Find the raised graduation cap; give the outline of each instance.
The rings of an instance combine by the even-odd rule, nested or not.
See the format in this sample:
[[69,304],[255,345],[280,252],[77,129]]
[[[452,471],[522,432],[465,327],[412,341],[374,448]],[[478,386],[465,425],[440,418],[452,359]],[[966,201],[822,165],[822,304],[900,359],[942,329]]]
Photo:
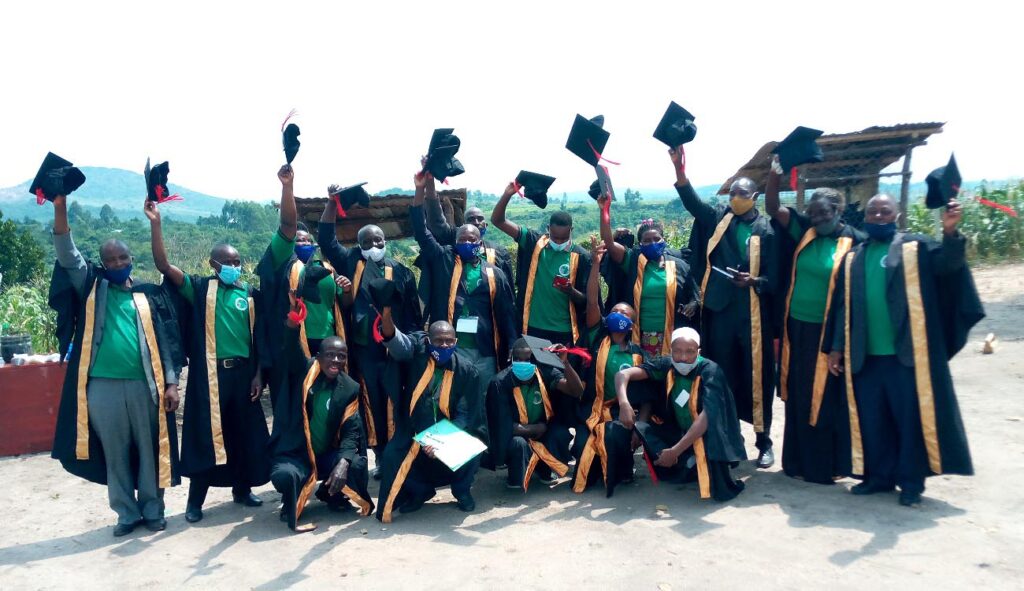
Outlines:
[[600,180],[595,180],[590,186],[588,190],[588,195],[596,201],[600,198],[601,192]]
[[300,284],[297,290],[299,295],[305,302],[321,303],[319,284],[325,277],[332,275],[331,271],[321,265],[306,265],[303,272]]
[[396,303],[396,292],[394,282],[383,277],[379,277],[372,280],[368,283],[368,288],[371,301],[379,311]]
[[43,200],[52,201],[59,195],[67,196],[82,185],[86,179],[85,175],[70,162],[53,153],[49,152],[46,156],[30,186],[29,191],[41,204]]
[[169,168],[169,162],[166,161],[151,168],[149,157],[147,159],[144,174],[147,187],[147,200],[162,203],[168,201],[182,200],[178,195],[170,195],[168,184]]
[[822,150],[817,144],[815,140],[824,133],[819,130],[801,126],[795,129],[771,151],[779,156],[779,163],[785,173],[789,173],[793,167],[808,163],[822,162],[824,158]]
[[601,114],[589,120],[577,113],[567,140],[566,148],[589,164],[595,166],[599,163],[601,156],[611,134],[603,129],[604,118]]
[[697,132],[697,128],[694,122],[695,118],[690,112],[673,101],[669,106],[654,132],[653,137],[674,149],[693,140]]
[[370,206],[370,196],[364,187],[368,182],[362,182],[357,184],[342,188],[331,194],[331,197],[338,197],[342,207],[346,210],[357,204],[365,208]]
[[531,352],[536,363],[545,365],[559,369],[564,369],[564,365],[559,357],[555,354],[547,350],[554,345],[551,341],[527,335],[523,336],[531,350]]
[[456,176],[466,171],[459,160],[454,157],[461,145],[460,139],[453,133],[455,128],[438,128],[433,131],[422,171],[429,172],[437,180],[443,182],[446,178]]
[[299,151],[300,145],[300,141],[298,138],[300,131],[299,127],[294,123],[287,123],[296,113],[293,109],[288,115],[282,124],[283,142],[283,147],[285,154],[287,164],[291,164]]
[[949,201],[958,195],[962,179],[954,156],[951,154],[948,164],[933,170],[926,178],[927,189],[926,200],[926,206],[930,209],[936,209],[947,205]]
[[546,208],[548,202],[547,191],[556,179],[553,177],[537,173],[522,170],[517,176],[515,180],[516,184],[523,188],[525,197],[533,202],[542,209]]
[[598,194],[595,198],[595,200],[604,195],[611,195],[611,200],[615,201],[614,192],[609,174],[607,168],[599,164],[595,166],[595,171],[597,175],[597,185]]

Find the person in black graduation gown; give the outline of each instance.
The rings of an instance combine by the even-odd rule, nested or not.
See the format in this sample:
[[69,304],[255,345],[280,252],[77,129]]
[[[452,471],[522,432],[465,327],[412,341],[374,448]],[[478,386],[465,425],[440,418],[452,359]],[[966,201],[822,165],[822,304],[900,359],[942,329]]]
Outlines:
[[[375,454],[377,467],[373,472],[374,478],[379,478],[379,467],[384,448],[394,430],[394,409],[389,394],[400,388],[400,378],[389,359],[387,349],[373,338],[373,326],[379,314],[372,308],[368,286],[373,279],[384,278],[393,282],[396,300],[393,321],[404,334],[423,330],[423,317],[414,275],[408,267],[386,255],[386,242],[383,230],[375,225],[367,225],[358,230],[356,247],[346,247],[339,243],[335,234],[336,207],[328,200],[318,226],[318,240],[322,254],[338,273],[352,281],[352,306],[344,312],[350,350],[350,374],[361,386],[360,410],[368,444]],[[329,194],[337,193],[337,188],[333,186],[328,189]]]
[[910,507],[920,502],[927,476],[942,474],[973,475],[973,465],[947,361],[965,345],[969,329],[985,316],[965,258],[966,238],[956,230],[962,215],[961,205],[951,199],[942,217],[943,236],[940,242],[924,235],[897,232],[898,206],[893,198],[882,193],[869,200],[865,212],[864,228],[870,239],[852,249],[843,260],[822,350],[829,354],[829,371],[834,375],[844,374],[850,425],[852,474],[865,479],[850,491],[859,495],[891,491],[899,485],[899,503]]
[[[218,244],[211,250],[209,263],[215,274],[211,276],[188,275],[169,262],[164,243],[160,213],[156,202],[148,200],[145,212],[151,223],[152,249],[155,265],[165,278],[165,288],[179,303],[190,369],[186,389],[182,433],[182,474],[191,478],[185,516],[191,524],[203,519],[203,508],[209,487],[231,487],[233,502],[250,507],[262,506],[262,500],[250,490],[269,481],[266,445],[269,434],[260,398],[263,390],[260,357],[269,354],[257,308],[260,304],[260,293],[241,279],[241,261],[238,251],[230,245]],[[292,242],[275,232],[271,248],[282,262],[292,255]]]
[[[572,453],[577,460],[573,485],[574,492],[583,493],[590,484],[602,479],[607,497],[611,497],[618,483],[633,480],[633,460],[632,421],[635,416],[646,417],[652,408],[647,386],[642,383],[630,388],[625,399],[616,398],[614,382],[616,373],[626,368],[639,366],[646,358],[646,354],[632,338],[632,327],[636,321],[635,310],[625,302],[616,303],[606,317],[601,316],[599,270],[607,248],[603,242],[595,242],[592,246],[591,256],[594,263],[587,286],[587,313],[586,318],[591,362],[586,375],[584,394],[579,404]],[[624,423],[625,414],[630,422],[628,428]]]
[[[730,185],[730,206],[713,206],[701,200],[691,185],[681,164],[681,149],[669,150],[676,177],[675,187],[684,206],[694,217],[694,226],[701,237],[708,239],[699,248],[703,264],[694,266],[702,270],[700,289],[702,299],[701,328],[709,357],[718,363],[727,377],[740,419],[752,424],[756,433],[757,467],[764,469],[774,464],[774,453],[770,435],[775,386],[775,365],[772,297],[776,290],[778,257],[775,232],[768,218],[760,214],[755,206],[759,194],[756,184],[748,178],[738,178]],[[735,272],[730,279],[711,267],[727,272],[731,267]]]
[[845,199],[838,190],[822,187],[813,191],[804,214],[780,204],[779,189],[782,170],[775,157],[766,187],[765,202],[767,213],[772,216],[779,242],[779,272],[781,288],[776,303],[781,304],[777,321],[781,327],[779,393],[786,406],[782,467],[786,475],[821,484],[833,484],[836,477],[850,474],[848,421],[841,380],[829,376],[826,356],[821,350],[822,340],[841,260],[850,249],[864,240],[865,235],[840,221]]
[[316,358],[309,358],[301,346],[300,328],[303,319],[299,312],[311,302],[296,300],[287,322],[282,360],[287,368],[287,385],[274,408],[274,421],[268,447],[271,460],[271,481],[282,496],[281,518],[292,530],[300,533],[315,529],[315,525],[298,526],[298,521],[312,493],[334,511],[343,511],[354,503],[362,516],[370,515],[374,507],[367,489],[368,479],[366,451],[359,414],[359,385],[346,374],[348,354],[346,342],[339,337],[328,337],[322,340]]
[[106,486],[110,507],[119,515],[113,536],[128,535],[142,522],[151,532],[165,529],[163,489],[178,484],[178,442],[174,413],[179,403],[178,380],[184,358],[173,304],[159,286],[132,280],[132,256],[124,242],[110,239],[100,247],[101,266],[87,261],[74,244],[68,219],[65,195],[54,195],[53,239],[57,259],[51,279],[48,303],[57,313],[56,334],[60,355],[70,354],[62,388],[51,455],[71,474]]
[[700,356],[700,336],[693,328],[686,327],[675,330],[670,337],[671,354],[650,359],[640,366],[623,370],[616,375],[616,388],[621,398],[630,382],[649,380],[657,383],[655,390],[664,393],[655,404],[649,419],[636,421],[635,426],[651,469],[659,480],[671,482],[688,482],[696,480],[701,498],[713,498],[718,501],[731,500],[744,489],[744,483],[731,477],[730,467],[747,458],[733,399],[723,372],[716,363]]
[[[266,332],[266,342],[274,344],[283,342],[284,319],[290,307],[289,293],[297,289],[298,284],[304,279],[307,267],[319,266],[331,271],[319,281],[320,295],[318,302],[307,302],[307,317],[300,329],[300,345],[307,356],[315,356],[321,340],[329,336],[338,336],[345,340],[345,328],[342,309],[351,306],[351,281],[338,274],[330,263],[317,255],[317,247],[307,228],[298,222],[294,191],[294,168],[290,165],[283,165],[277,173],[282,186],[278,239],[268,247],[255,269],[260,281],[260,290],[267,321],[261,323]],[[273,403],[275,402],[281,385],[283,368],[279,367],[275,355],[264,355],[261,360]],[[294,254],[283,259],[276,249],[279,239],[293,244]]]
[[576,425],[576,413],[565,413],[566,405],[557,404],[559,397],[577,402],[583,394],[584,385],[568,360],[565,346],[555,346],[552,353],[544,349],[552,347],[550,341],[528,337],[517,339],[512,345],[511,366],[500,372],[490,384],[487,395],[487,411],[490,445],[488,452],[494,463],[508,465],[507,487],[527,492],[532,474],[537,473],[542,483],[549,484],[568,473],[572,435],[569,428]]
[[404,514],[418,510],[436,494],[436,488],[449,485],[460,510],[471,513],[475,508],[471,487],[480,463],[480,455],[453,471],[434,456],[433,448],[421,445],[414,440],[414,436],[443,419],[447,419],[486,445],[488,438],[483,399],[479,400],[478,374],[473,366],[464,362],[458,355],[456,334],[453,327],[444,320],[430,324],[428,333],[416,332],[407,335],[398,329],[391,314],[395,300],[391,283],[377,279],[373,282],[374,304],[381,312],[381,338],[391,356],[403,365],[398,369],[404,380],[395,405],[395,432],[384,453],[381,465],[381,484],[377,505],[377,519],[389,524],[395,509]]

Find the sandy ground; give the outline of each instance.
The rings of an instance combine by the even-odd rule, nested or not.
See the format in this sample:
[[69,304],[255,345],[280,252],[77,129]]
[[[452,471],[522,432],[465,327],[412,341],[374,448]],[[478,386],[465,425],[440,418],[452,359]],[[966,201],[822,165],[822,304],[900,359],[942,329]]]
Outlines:
[[[1024,500],[1024,400],[1019,396],[1024,379],[1024,264],[977,270],[975,276],[989,312],[966,349],[953,361],[954,375],[976,465],[976,477],[932,477],[920,508],[898,507],[895,494],[862,498],[849,495],[850,480],[825,488],[784,477],[778,466],[764,473],[745,466],[737,471],[748,487],[736,501],[726,504],[698,500],[695,486],[652,485],[644,473],[635,485],[621,487],[611,501],[596,490],[576,496],[564,485],[549,489],[535,482],[528,495],[505,490],[502,476],[482,470],[474,489],[479,511],[468,516],[456,510],[446,490],[417,514],[400,516],[388,527],[371,518],[332,514],[315,501],[305,514],[320,525],[316,532],[293,536],[276,517],[277,494],[269,485],[259,490],[267,504],[253,511],[231,503],[227,489],[211,490],[204,521],[192,527],[183,520],[186,486],[167,491],[168,530],[157,535],[141,529],[126,538],[114,539],[104,489],[69,476],[45,454],[0,460],[0,507],[11,509],[0,530],[0,589],[172,586],[273,589],[286,587],[377,588],[557,588],[589,584],[659,590],[705,587],[789,588],[822,583],[841,588],[1024,588]],[[1002,340],[996,355],[982,356],[979,341],[991,330]],[[772,435],[781,449],[783,405],[777,401]],[[744,429],[751,455],[753,433]]]

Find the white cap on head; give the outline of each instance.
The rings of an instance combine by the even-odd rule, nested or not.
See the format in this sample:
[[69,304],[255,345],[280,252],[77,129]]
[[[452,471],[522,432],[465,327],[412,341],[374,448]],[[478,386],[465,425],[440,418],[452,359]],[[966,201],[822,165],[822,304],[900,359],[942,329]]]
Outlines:
[[700,335],[695,329],[688,327],[683,327],[674,330],[671,335],[671,342],[674,342],[678,339],[682,338],[694,342],[700,347]]

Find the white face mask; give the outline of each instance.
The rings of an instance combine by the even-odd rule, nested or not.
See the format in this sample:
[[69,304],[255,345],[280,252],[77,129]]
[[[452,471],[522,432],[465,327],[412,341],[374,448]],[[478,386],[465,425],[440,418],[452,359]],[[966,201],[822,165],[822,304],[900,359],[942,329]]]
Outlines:
[[549,241],[549,245],[553,250],[558,251],[567,251],[571,249],[572,243],[570,239],[565,242],[560,244],[553,241]]
[[384,258],[385,254],[385,248],[377,247],[373,247],[369,249],[360,249],[363,257],[374,262],[380,262]]
[[673,365],[678,373],[682,375],[687,375],[693,371],[697,364],[697,359],[691,363],[681,362],[677,362],[673,361]]

